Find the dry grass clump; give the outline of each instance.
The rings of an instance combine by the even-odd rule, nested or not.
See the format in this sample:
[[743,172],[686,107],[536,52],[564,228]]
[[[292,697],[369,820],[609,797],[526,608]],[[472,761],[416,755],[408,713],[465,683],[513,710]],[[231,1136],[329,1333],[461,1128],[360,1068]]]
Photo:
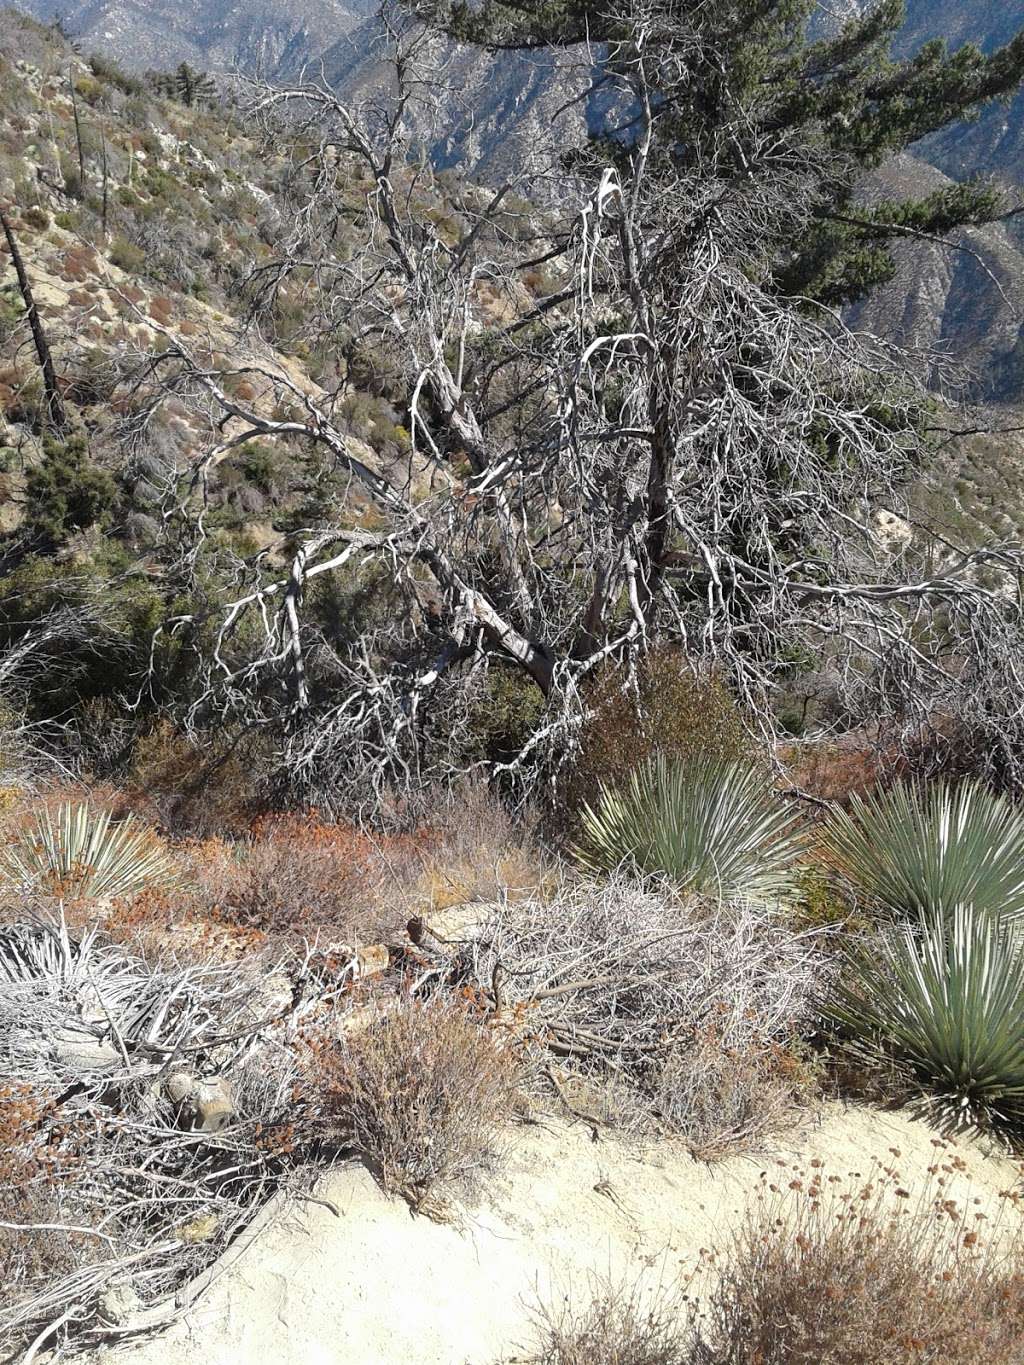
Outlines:
[[871,1183],[840,1198],[827,1197],[827,1176],[819,1170],[785,1203],[780,1192],[763,1202],[741,1226],[725,1253],[704,1263],[708,1293],[701,1298],[684,1292],[689,1286],[643,1294],[639,1288],[599,1286],[592,1303],[540,1314],[539,1351],[528,1359],[535,1365],[803,1365],[1020,1365],[1024,1360],[1024,1244],[1018,1239],[982,1244],[979,1226],[940,1193],[931,1208],[911,1206],[895,1178],[885,1189]]
[[548,863],[536,841],[530,820],[515,822],[501,802],[481,784],[465,784],[456,792],[439,797],[430,810],[425,857],[418,877],[410,888],[410,910],[438,910],[468,902],[490,902],[505,898],[517,899],[536,890],[548,877]]
[[593,1301],[581,1308],[564,1301],[557,1310],[539,1313],[537,1353],[527,1358],[530,1365],[681,1365],[688,1357],[690,1335],[685,1301],[668,1293],[644,1294],[639,1285],[596,1284]]
[[896,1210],[866,1189],[842,1204],[815,1196],[813,1191],[788,1211],[767,1205],[743,1226],[722,1266],[706,1321],[697,1327],[693,1365],[983,1365],[1019,1365],[1024,1359],[1024,1251],[1019,1243],[1005,1252],[981,1245],[978,1223],[971,1223],[948,1201],[939,1199],[929,1215],[911,1207]]
[[819,933],[793,931],[770,907],[744,902],[724,905],[683,898],[663,884],[640,885],[621,873],[601,882],[566,882],[553,895],[497,907],[482,934],[473,973],[477,982],[496,983],[499,1007],[522,1018],[549,1060],[553,1053],[569,1070],[601,1082],[614,1078],[623,1122],[641,1130],[681,1133],[702,1156],[717,1156],[761,1140],[779,1124],[794,1095],[808,1084],[800,1058],[801,1040],[813,1025],[820,989],[833,971]]
[[336,1045],[314,1045],[310,1055],[310,1079],[317,1092],[319,1110],[328,1129],[361,1156],[386,1192],[400,1194],[419,1208],[436,1190],[472,1179],[499,1155],[501,1128],[513,1115],[518,1093],[519,1067],[515,1053],[494,1029],[478,1021],[461,1002],[421,1003],[405,998],[394,1009],[377,1017],[367,1028],[344,1036]]

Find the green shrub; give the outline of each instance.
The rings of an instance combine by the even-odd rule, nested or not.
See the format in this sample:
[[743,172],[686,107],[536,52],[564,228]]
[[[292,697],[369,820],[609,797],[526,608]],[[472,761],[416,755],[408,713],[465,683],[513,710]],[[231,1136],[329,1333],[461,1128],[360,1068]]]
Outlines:
[[87,60],[94,77],[98,81],[114,87],[124,94],[137,97],[145,92],[145,86],[142,81],[129,75],[115,62],[99,54],[93,53]]
[[75,92],[90,105],[96,104],[103,92],[103,86],[99,81],[87,76],[81,76],[75,82]]
[[544,699],[536,685],[519,670],[494,663],[489,670],[480,692],[471,703],[467,729],[473,740],[473,756],[483,756],[489,763],[509,762],[520,752],[537,725],[544,707]]
[[849,929],[864,930],[871,928],[870,922],[856,914],[843,886],[837,884],[838,879],[816,863],[808,862],[796,871],[790,903],[795,921],[800,928],[817,929],[845,926]]
[[111,242],[108,252],[110,261],[127,274],[137,275],[145,273],[147,260],[146,254],[141,248],[121,237],[117,237]]
[[0,289],[0,345],[4,344],[14,333],[24,317],[24,308],[19,305],[12,293],[7,289]]
[[959,906],[925,924],[896,928],[852,952],[828,1011],[869,1054],[894,1058],[910,1068],[950,1127],[985,1127],[1019,1132],[1024,1118],[1024,947],[1004,922],[973,906]]
[[118,494],[112,476],[90,461],[83,436],[74,435],[65,442],[49,437],[45,438],[43,461],[29,472],[26,483],[24,527],[31,537],[52,548],[62,545],[71,534],[107,522]]
[[583,838],[577,854],[591,871],[607,870],[630,863],[643,872],[665,874],[682,889],[724,896],[771,897],[792,887],[795,862],[803,848],[793,815],[772,790],[768,776],[759,764],[705,754],[683,761],[670,761],[661,755],[640,765],[622,788],[603,786],[596,809],[585,804],[582,813]]
[[277,450],[271,445],[256,441],[247,444],[243,449],[239,467],[244,478],[266,496],[275,495],[282,473],[282,458]]
[[50,225],[50,216],[45,210],[38,206],[33,206],[21,212],[22,222],[29,227],[40,232],[45,231]]
[[938,781],[923,792],[905,783],[866,798],[854,798],[848,811],[833,812],[823,834],[826,848],[863,897],[896,915],[937,915],[957,905],[971,905],[1012,918],[1024,915],[1024,819],[1007,801],[974,782],[955,787]]
[[[163,639],[154,647],[153,633],[170,609],[159,584],[138,571],[132,552],[110,537],[98,537],[88,552],[60,558],[48,552],[29,555],[0,580],[0,652],[17,647],[44,619],[58,624],[57,632],[47,649],[47,667],[34,670],[23,700],[32,721],[45,722],[58,717],[67,725],[89,699],[105,697],[123,699],[126,693],[136,689],[152,653],[155,667],[154,686],[159,692],[172,678],[181,658],[179,642]],[[97,738],[89,729],[81,739]]]

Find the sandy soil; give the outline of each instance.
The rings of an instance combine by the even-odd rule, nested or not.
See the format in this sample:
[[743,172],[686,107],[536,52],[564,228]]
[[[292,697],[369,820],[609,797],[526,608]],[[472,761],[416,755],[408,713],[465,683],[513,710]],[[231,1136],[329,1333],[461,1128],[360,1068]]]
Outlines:
[[812,1169],[839,1177],[833,1188],[860,1187],[889,1169],[881,1184],[905,1190],[912,1200],[931,1201],[937,1178],[946,1180],[942,1193],[1006,1226],[1024,1216],[1001,1195],[1020,1181],[1021,1167],[970,1144],[947,1145],[927,1126],[902,1114],[832,1106],[816,1122],[770,1157],[737,1158],[708,1167],[673,1144],[640,1153],[606,1137],[594,1142],[587,1127],[552,1121],[515,1130],[508,1163],[475,1204],[455,1207],[455,1222],[441,1223],[411,1213],[403,1202],[386,1199],[365,1170],[355,1166],[334,1172],[317,1189],[339,1212],[313,1202],[280,1202],[269,1207],[254,1234],[225,1258],[213,1283],[181,1318],[157,1337],[102,1349],[95,1365],[166,1365],[185,1360],[211,1365],[489,1365],[524,1358],[533,1340],[533,1315],[541,1304],[556,1304],[565,1296],[586,1298],[596,1276],[650,1287],[677,1282],[699,1268],[704,1250],[723,1243],[742,1214],[773,1185],[784,1193]]

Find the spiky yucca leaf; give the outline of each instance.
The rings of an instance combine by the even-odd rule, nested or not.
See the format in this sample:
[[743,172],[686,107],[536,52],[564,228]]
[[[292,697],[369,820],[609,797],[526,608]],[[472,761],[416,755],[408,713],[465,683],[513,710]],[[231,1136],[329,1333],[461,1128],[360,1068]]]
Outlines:
[[1024,1123],[1024,945],[1003,920],[973,906],[956,906],[943,916],[889,931],[878,941],[853,953],[828,1009],[868,1050],[893,1055],[910,1067],[953,1127],[1011,1127],[1019,1131]]
[[636,768],[625,787],[618,791],[602,786],[596,809],[583,806],[583,841],[577,852],[581,861],[592,871],[605,870],[630,862],[644,872],[664,874],[684,889],[725,896],[770,897],[784,893],[792,885],[793,867],[802,846],[794,817],[772,791],[766,772],[757,763],[701,756],[682,762],[671,762],[660,756]]
[[132,894],[150,885],[168,884],[174,880],[174,863],[166,848],[154,833],[130,818],[114,823],[109,812],[94,810],[88,802],[62,804],[53,817],[47,809],[39,813],[22,840],[0,852],[0,876],[18,886],[37,889],[69,900],[110,898]]
[[955,787],[938,781],[923,792],[904,783],[866,799],[855,798],[849,812],[838,811],[829,818],[824,843],[865,897],[896,914],[937,915],[958,904],[971,905],[1012,918],[1024,915],[1024,819],[1009,803],[978,784],[968,783]]

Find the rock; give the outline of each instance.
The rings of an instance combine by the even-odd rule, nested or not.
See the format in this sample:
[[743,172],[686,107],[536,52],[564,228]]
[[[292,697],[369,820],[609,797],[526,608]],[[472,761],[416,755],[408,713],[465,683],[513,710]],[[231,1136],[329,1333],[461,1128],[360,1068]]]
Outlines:
[[443,942],[461,942],[478,937],[499,906],[496,902],[479,901],[455,904],[442,910],[429,913],[421,918],[421,922],[428,931]]
[[181,1105],[191,1101],[194,1097],[198,1083],[195,1077],[188,1073],[182,1072],[176,1072],[168,1076],[164,1082],[164,1090],[168,1098],[177,1105]]
[[143,1309],[142,1300],[130,1282],[123,1282],[109,1286],[99,1299],[97,1305],[100,1317],[107,1322],[114,1325],[122,1325]]
[[113,1070],[124,1065],[122,1056],[114,1045],[100,1040],[89,1032],[68,1027],[56,1030],[50,1044],[53,1056],[67,1070],[79,1072],[106,1071]]
[[200,1083],[195,1096],[196,1114],[195,1128],[199,1131],[210,1133],[219,1131],[227,1125],[235,1115],[235,1106],[232,1086],[226,1078],[220,1077]]
[[356,978],[364,978],[370,976],[378,975],[387,970],[390,964],[390,953],[388,947],[382,943],[360,949],[356,954]]
[[291,1004],[293,996],[293,985],[287,974],[281,970],[269,974],[260,982],[251,1009],[256,1019],[274,1019],[283,1014]]
[[230,1122],[236,1112],[233,1088],[226,1077],[216,1077],[200,1080],[186,1072],[174,1072],[164,1082],[165,1095],[179,1108],[179,1121],[194,1131],[209,1133],[218,1132]]
[[178,1226],[174,1231],[174,1235],[183,1242],[194,1244],[210,1240],[216,1234],[220,1221],[218,1215],[211,1213],[206,1213]]

